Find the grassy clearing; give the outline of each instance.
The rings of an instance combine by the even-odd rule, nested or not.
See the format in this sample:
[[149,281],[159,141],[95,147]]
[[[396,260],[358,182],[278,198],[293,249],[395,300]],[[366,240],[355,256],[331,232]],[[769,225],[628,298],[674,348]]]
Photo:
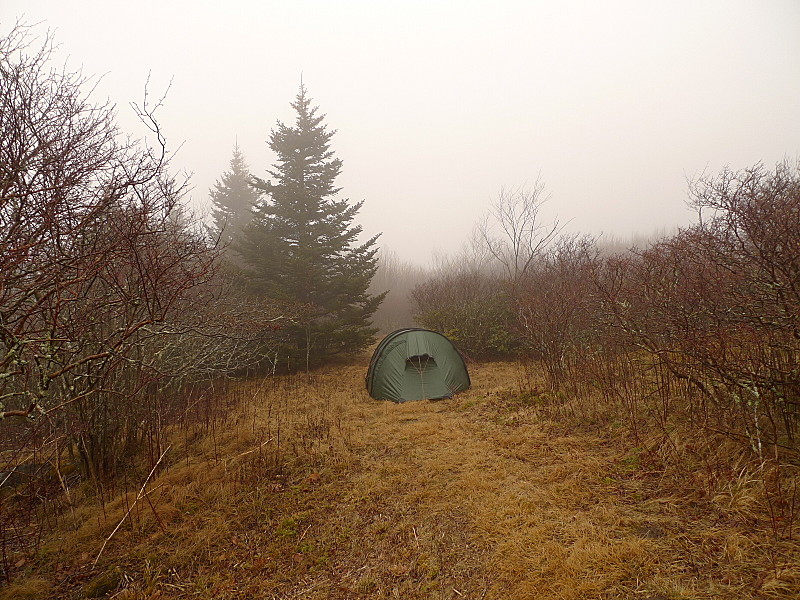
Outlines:
[[[234,392],[239,400],[221,424],[175,433],[162,470],[135,501],[146,471],[117,499],[99,508],[89,489],[73,490],[77,506],[35,556],[19,556],[16,584],[0,592],[0,598],[205,598],[602,599],[793,598],[800,594],[800,550],[796,541],[773,534],[767,508],[759,502],[758,480],[743,473],[712,489],[690,485],[654,462],[649,440],[629,440],[622,425],[594,414],[595,427],[587,430],[584,419],[557,415],[548,399],[520,387],[526,376],[516,364],[493,364],[472,367],[474,388],[452,400],[398,405],[372,401],[363,390],[363,364],[313,375],[242,383]],[[127,512],[128,516],[94,565],[102,545]]]

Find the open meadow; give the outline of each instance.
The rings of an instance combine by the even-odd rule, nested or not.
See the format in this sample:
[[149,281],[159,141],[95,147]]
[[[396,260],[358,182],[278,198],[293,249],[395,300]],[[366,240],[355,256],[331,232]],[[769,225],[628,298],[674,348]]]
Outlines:
[[157,472],[129,476],[117,495],[100,503],[90,480],[69,490],[71,506],[54,519],[55,531],[6,557],[15,581],[0,592],[1,598],[236,598],[639,599],[643,600],[793,598],[800,592],[800,550],[793,522],[787,530],[764,502],[760,478],[744,464],[740,474],[709,489],[709,483],[670,467],[659,457],[657,437],[642,436],[636,444],[622,422],[602,417],[608,406],[569,407],[569,400],[538,392],[531,372],[515,362],[471,365],[473,388],[453,399],[396,404],[371,400],[363,388],[364,364],[358,363],[311,373],[234,383],[216,417],[173,428]]

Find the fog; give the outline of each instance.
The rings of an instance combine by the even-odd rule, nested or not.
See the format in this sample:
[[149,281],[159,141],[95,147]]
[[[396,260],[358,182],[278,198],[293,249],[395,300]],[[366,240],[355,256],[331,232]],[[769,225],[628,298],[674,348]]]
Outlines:
[[550,194],[544,216],[569,221],[568,229],[620,237],[688,224],[694,217],[686,207],[688,180],[727,165],[738,169],[762,160],[766,165],[800,156],[800,5],[796,1],[736,2],[446,2],[293,1],[289,2],[149,2],[126,3],[5,0],[0,11],[0,25],[5,33],[19,17],[52,29],[68,64],[98,78],[94,97],[117,103],[122,130],[137,131],[129,101],[141,101],[149,73],[151,95],[158,96],[172,83],[159,118],[174,154],[172,167],[193,173],[191,203],[200,208],[208,203],[208,189],[227,167],[237,140],[255,175],[264,176],[273,159],[265,142],[276,121],[292,119],[291,103],[302,79],[336,134],[332,149],[345,162],[340,182],[343,197],[366,202],[358,218],[368,235],[383,232],[381,243],[405,259],[426,265],[435,254],[456,251],[501,188],[532,184],[541,176]]

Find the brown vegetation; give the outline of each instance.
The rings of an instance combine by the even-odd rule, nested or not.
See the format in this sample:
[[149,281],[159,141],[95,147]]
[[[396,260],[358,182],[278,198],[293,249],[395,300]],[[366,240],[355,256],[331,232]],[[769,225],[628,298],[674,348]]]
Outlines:
[[[797,467],[797,429],[800,416],[800,336],[798,332],[800,264],[800,169],[787,163],[770,172],[761,165],[739,172],[726,171],[694,183],[693,200],[701,222],[643,249],[605,257],[590,238],[554,237],[555,228],[540,224],[541,185],[531,194],[500,194],[492,213],[500,237],[482,236],[505,275],[502,280],[485,269],[469,271],[472,280],[454,272],[439,274],[413,291],[421,323],[442,327],[458,342],[492,326],[514,336],[523,355],[545,367],[548,388],[578,398],[600,394],[621,404],[632,432],[659,430],[666,441],[679,434],[733,444],[766,468],[791,472]],[[776,483],[774,501],[794,505],[795,490]],[[481,293],[481,303],[469,318],[463,308]],[[497,320],[495,311],[498,306],[510,307],[505,320]],[[485,353],[493,347],[485,335],[478,344]],[[660,398],[659,410],[649,410],[649,398]],[[723,468],[734,469],[737,458]]]
[[[37,553],[18,552],[12,558],[16,583],[5,590],[5,597],[68,598],[102,589],[117,598],[543,598],[790,598],[800,590],[800,546],[788,528],[789,514],[771,513],[764,492],[770,476],[742,462],[734,477],[713,479],[702,469],[682,471],[669,468],[661,458],[657,435],[642,435],[633,443],[613,403],[596,396],[592,402],[569,400],[541,390],[545,380],[518,363],[473,366],[474,388],[452,400],[397,405],[372,401],[362,389],[363,363],[298,377],[285,376],[239,384],[225,392],[226,412],[207,424],[190,423],[171,432],[164,470],[145,485],[147,469],[128,479],[127,490],[101,508],[89,485],[73,489],[75,515],[62,515],[56,534],[45,539]],[[692,447],[696,440],[675,441],[691,457],[709,456],[713,449]]]
[[164,428],[185,418],[194,400],[194,386],[266,362],[278,336],[275,328],[292,316],[275,305],[243,303],[218,267],[217,254],[180,206],[187,182],[170,174],[165,139],[155,115],[161,104],[146,97],[142,105],[134,107],[150,137],[143,141],[124,136],[116,126],[112,106],[93,104],[87,96],[87,79],[79,73],[55,68],[52,40],[36,40],[31,29],[20,24],[0,40],[0,346],[0,488],[24,488],[25,501],[0,502],[0,543],[3,577],[9,578],[8,552],[39,542],[36,536],[23,540],[23,532],[32,520],[45,529],[65,505],[72,507],[69,487],[82,478],[93,480],[101,494],[112,493],[120,472],[144,451],[152,467],[163,450]]
[[[302,376],[276,376],[279,346],[288,326],[307,319],[296,301],[254,300],[179,205],[186,183],[169,173],[165,140],[148,97],[136,111],[149,132],[150,142],[122,137],[110,107],[89,102],[82,74],[51,69],[52,43],[33,44],[28,29],[20,25],[0,41],[0,562],[4,598],[83,597],[526,598],[789,598],[800,594],[798,425],[800,410],[800,168],[788,164],[731,171],[696,182],[692,195],[700,223],[649,246],[609,257],[589,237],[565,236],[539,219],[544,186],[502,192],[463,257],[443,261],[426,282],[409,265],[384,260],[385,287],[410,288],[417,320],[450,336],[472,358],[516,357],[519,362],[473,365],[475,388],[453,400],[395,406],[369,400],[360,381],[366,365],[342,365]],[[359,282],[365,288],[374,268],[371,249]],[[232,375],[273,374],[235,382]],[[401,299],[394,314],[408,324]],[[358,321],[362,343],[372,329]],[[306,326],[306,370],[311,345]]]

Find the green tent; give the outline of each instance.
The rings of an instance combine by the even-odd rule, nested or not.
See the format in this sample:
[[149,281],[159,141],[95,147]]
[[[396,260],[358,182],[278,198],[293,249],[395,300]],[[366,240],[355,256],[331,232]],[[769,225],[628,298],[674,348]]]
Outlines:
[[400,329],[386,336],[377,347],[372,357],[366,378],[366,386],[369,393],[375,399],[402,402],[416,400],[450,398],[454,393],[470,388],[470,379],[463,358],[450,340],[440,333],[423,329]]

